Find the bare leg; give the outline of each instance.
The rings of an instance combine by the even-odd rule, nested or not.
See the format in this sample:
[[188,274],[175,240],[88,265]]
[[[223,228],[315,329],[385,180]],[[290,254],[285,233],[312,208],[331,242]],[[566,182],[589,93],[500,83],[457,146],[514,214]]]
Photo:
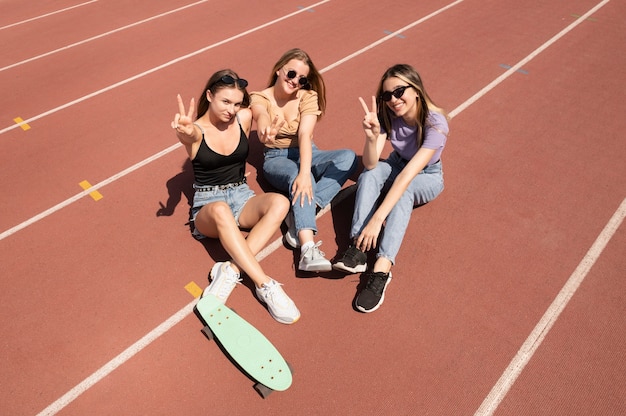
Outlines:
[[260,250],[264,248],[272,235],[278,230],[286,215],[289,209],[289,203],[288,199],[281,195],[276,193],[266,193],[251,198],[245,205],[240,215],[239,220],[240,225],[245,228],[251,228],[246,240],[251,252],[256,255]]
[[227,252],[232,258],[235,267],[244,271],[259,288],[271,280],[263,271],[255,256],[264,246],[270,237],[279,227],[288,210],[288,201],[279,194],[277,199],[271,194],[265,194],[251,198],[245,205],[240,216],[240,226],[247,228],[252,227],[247,240],[243,236],[228,205],[222,201],[208,204],[201,209],[196,218],[195,225],[201,233],[209,237],[218,238]]
[[301,246],[308,242],[313,242],[314,240],[314,234],[313,230],[309,229],[303,229],[298,232],[298,238]]
[[373,268],[373,272],[380,272],[389,273],[391,269],[392,265],[391,261],[384,257],[378,257],[375,263]]

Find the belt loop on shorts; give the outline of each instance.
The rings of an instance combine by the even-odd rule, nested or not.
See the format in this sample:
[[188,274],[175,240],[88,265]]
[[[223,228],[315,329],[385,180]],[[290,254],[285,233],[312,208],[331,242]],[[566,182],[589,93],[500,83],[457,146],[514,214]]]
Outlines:
[[245,176],[241,181],[235,183],[231,183],[222,185],[206,186],[200,186],[194,183],[193,186],[194,190],[200,192],[209,192],[217,190],[223,190],[237,187],[247,183],[247,180]]

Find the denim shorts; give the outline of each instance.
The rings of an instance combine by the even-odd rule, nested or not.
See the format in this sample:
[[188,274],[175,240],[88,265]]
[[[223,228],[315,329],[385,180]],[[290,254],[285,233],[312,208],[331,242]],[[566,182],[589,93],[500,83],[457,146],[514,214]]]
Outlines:
[[[208,204],[220,201],[226,202],[229,206],[238,226],[239,224],[239,217],[243,208],[247,201],[256,195],[245,182],[234,186],[215,186],[203,187],[194,184],[196,190],[194,194],[193,203],[191,210],[191,222],[193,224],[198,213],[202,207]],[[192,235],[197,239],[202,239],[207,237],[199,232],[194,225],[192,228]]]

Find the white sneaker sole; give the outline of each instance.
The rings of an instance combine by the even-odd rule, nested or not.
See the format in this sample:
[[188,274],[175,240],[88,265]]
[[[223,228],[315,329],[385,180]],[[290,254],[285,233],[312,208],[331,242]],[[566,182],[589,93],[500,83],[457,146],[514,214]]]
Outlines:
[[331,267],[336,270],[351,273],[353,274],[358,273],[362,273],[366,271],[367,270],[367,266],[366,264],[358,265],[353,268],[347,266],[342,262],[337,262]]
[[300,247],[300,243],[298,238],[297,235],[291,235],[293,234],[289,231],[293,228],[295,228],[295,224],[292,223],[291,213],[289,213],[285,219],[284,221],[287,227],[287,231],[284,236],[284,239],[287,244],[291,247],[295,249]]
[[284,239],[287,245],[294,249],[299,248],[300,246],[298,238],[294,238],[289,232],[289,230],[284,234]]
[[267,304],[261,297],[257,295],[257,299],[264,305],[266,306],[269,313],[272,317],[274,319],[278,322],[282,324],[290,325],[295,323],[300,319],[301,315],[298,310],[298,314],[296,317],[288,319],[284,319],[273,314],[271,310]]
[[298,268],[300,271],[317,272],[324,272],[331,271],[332,269],[332,265],[328,264],[308,265],[304,267],[303,266],[299,264]]

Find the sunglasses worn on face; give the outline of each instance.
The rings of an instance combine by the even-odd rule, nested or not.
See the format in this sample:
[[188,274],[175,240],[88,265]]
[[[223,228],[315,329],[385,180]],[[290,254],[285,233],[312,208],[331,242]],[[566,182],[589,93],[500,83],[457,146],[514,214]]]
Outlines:
[[392,91],[384,91],[381,96],[382,100],[386,102],[390,101],[392,98],[392,96],[398,99],[402,97],[406,89],[411,88],[413,87],[410,85],[405,85],[407,86],[402,86],[397,88]]
[[239,78],[240,79],[236,79],[229,75],[225,75],[210,85],[209,88],[210,89],[214,86],[219,83],[221,83],[225,85],[233,85],[237,84],[238,88],[242,89],[247,88],[248,84],[247,80]]
[[[298,83],[299,83],[301,87],[304,87],[309,83],[307,77],[302,76],[298,79]],[[290,70],[286,72],[286,75],[288,79],[293,79],[295,78],[297,74],[295,70]]]

